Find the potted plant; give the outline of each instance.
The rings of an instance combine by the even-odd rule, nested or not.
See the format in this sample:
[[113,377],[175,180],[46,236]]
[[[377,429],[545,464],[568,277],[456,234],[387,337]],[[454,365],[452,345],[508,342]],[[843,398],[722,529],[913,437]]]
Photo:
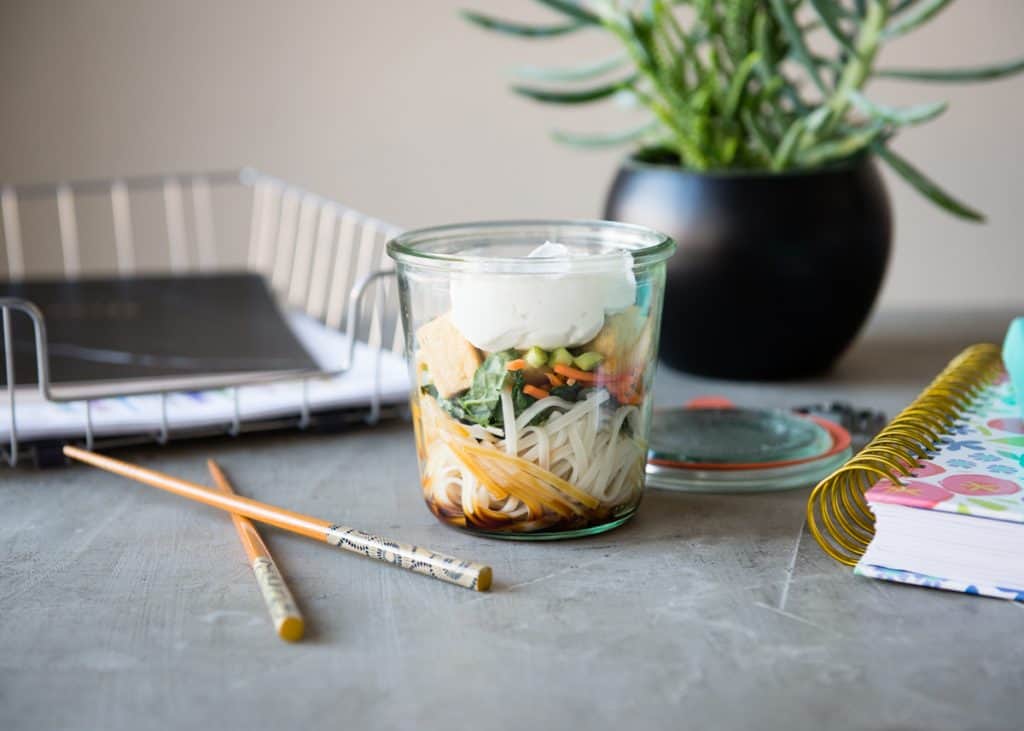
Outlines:
[[888,146],[901,129],[930,121],[946,110],[943,102],[897,108],[875,103],[863,91],[873,77],[941,82],[967,82],[998,78],[1024,70],[1024,60],[970,69],[889,69],[875,64],[885,43],[923,26],[952,0],[609,0],[589,2],[535,0],[555,13],[550,25],[523,24],[465,10],[466,19],[496,33],[546,40],[599,28],[615,40],[619,52],[609,58],[568,69],[523,69],[532,82],[513,86],[516,93],[543,103],[579,105],[617,97],[646,110],[649,119],[641,126],[616,134],[588,135],[555,132],[556,140],[585,147],[633,143],[636,149],[619,168],[605,203],[605,217],[663,229],[678,241],[678,251],[669,264],[661,351],[668,364],[698,374],[730,378],[774,379],[810,375],[827,369],[857,334],[872,309],[887,266],[892,231],[888,198],[875,164],[879,160],[940,207],[956,216],[980,222],[982,214],[951,196]]

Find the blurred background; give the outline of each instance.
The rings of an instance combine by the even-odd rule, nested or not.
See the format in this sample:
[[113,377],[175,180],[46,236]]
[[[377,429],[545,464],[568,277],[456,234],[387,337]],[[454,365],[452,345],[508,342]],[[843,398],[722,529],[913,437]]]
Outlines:
[[[597,217],[622,151],[587,152],[560,147],[548,137],[553,126],[582,132],[626,128],[630,111],[609,105],[568,110],[530,102],[508,93],[509,70],[516,65],[565,64],[609,47],[600,33],[547,42],[505,39],[469,26],[456,15],[461,6],[523,21],[551,17],[526,0],[306,0],[284,3],[267,0],[0,0],[0,183],[18,183],[251,165],[404,227],[474,219],[529,217]],[[906,104],[948,98],[951,109],[935,123],[905,133],[895,146],[950,191],[989,215],[986,225],[969,224],[948,216],[896,180],[888,179],[897,217],[894,256],[882,296],[882,306],[975,308],[1017,306],[1024,312],[1024,262],[1019,221],[1024,175],[1020,120],[1024,114],[1024,77],[971,86],[884,83],[871,89],[878,101]],[[927,27],[889,46],[880,62],[895,66],[969,66],[1021,56],[1024,7],[1022,0],[960,0]]]

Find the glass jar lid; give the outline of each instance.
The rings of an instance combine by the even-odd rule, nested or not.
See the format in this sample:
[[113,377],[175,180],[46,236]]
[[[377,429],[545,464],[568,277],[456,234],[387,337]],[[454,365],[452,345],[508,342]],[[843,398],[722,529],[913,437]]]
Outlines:
[[648,483],[652,487],[699,492],[749,492],[778,490],[809,486],[822,479],[844,463],[852,455],[850,434],[843,427],[819,417],[799,415],[787,411],[731,408],[686,408],[657,410],[653,415],[647,467]]
[[801,459],[821,454],[831,446],[832,440],[828,431],[813,421],[785,411],[732,408],[658,410],[653,414],[650,442],[650,458],[671,462],[711,464],[761,464]]

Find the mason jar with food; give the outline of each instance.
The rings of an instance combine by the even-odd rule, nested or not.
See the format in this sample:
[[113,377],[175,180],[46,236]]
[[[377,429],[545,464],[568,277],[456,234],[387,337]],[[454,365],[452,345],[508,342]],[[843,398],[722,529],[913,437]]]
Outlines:
[[423,493],[430,510],[444,523],[489,536],[542,539],[588,535],[614,528],[632,517],[639,504],[643,487],[666,260],[675,249],[672,239],[639,226],[604,222],[557,222],[539,221],[455,225],[407,232],[388,243],[388,253],[396,260],[406,346],[412,377],[411,403]]

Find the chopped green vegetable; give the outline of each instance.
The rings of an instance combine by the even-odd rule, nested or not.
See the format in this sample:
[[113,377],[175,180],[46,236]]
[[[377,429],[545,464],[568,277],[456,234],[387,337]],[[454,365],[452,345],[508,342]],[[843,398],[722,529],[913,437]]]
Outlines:
[[600,353],[592,351],[588,351],[578,356],[572,361],[576,368],[585,371],[591,371],[599,365],[604,360],[604,356]]
[[524,356],[524,360],[533,368],[540,368],[547,364],[548,358],[548,354],[542,349],[536,346],[529,349]]
[[549,363],[551,365],[560,365],[571,366],[575,360],[572,355],[565,347],[560,347],[553,351]]

